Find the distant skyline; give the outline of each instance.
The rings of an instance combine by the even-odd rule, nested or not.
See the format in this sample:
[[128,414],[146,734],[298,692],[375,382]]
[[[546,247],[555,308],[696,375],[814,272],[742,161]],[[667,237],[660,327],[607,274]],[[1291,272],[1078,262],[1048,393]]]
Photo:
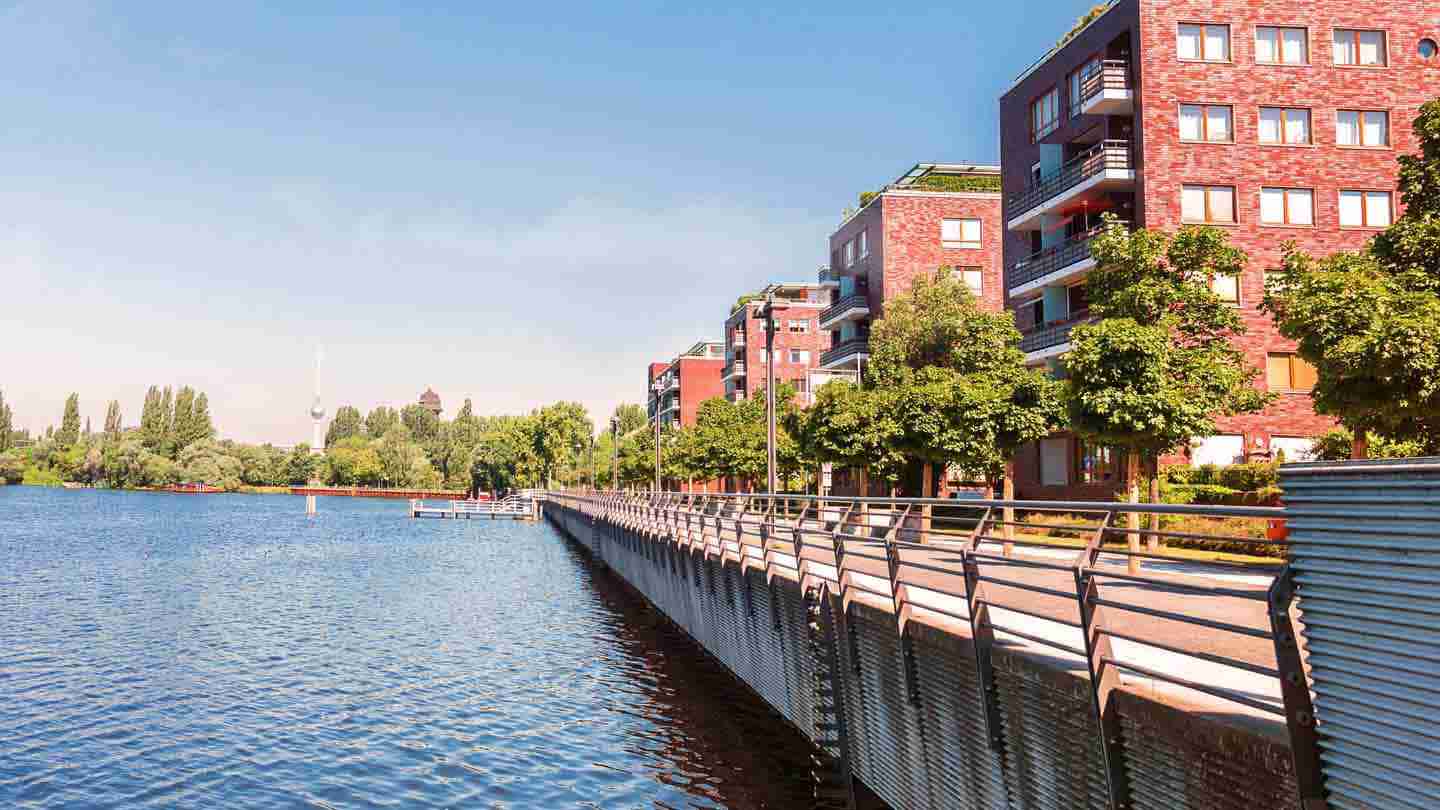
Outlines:
[[133,425],[148,385],[188,385],[208,393],[215,425],[226,438],[293,444],[307,439],[315,346],[325,345],[324,406],[404,406],[432,386],[451,416],[467,396],[481,415],[522,412],[561,399],[582,401],[599,425],[619,401],[643,402],[645,364],[672,357],[698,339],[717,339],[735,296],[774,280],[812,280],[843,208],[918,162],[998,162],[997,98],[1015,76],[1048,48],[1093,1],[911,5],[898,12],[866,4],[731,4],[710,10],[664,3],[535,5],[308,3],[270,9],[185,3],[0,2],[0,68],[8,78],[6,124],[0,131],[0,287],[5,293],[0,386],[19,427],[39,431],[58,422],[67,393],[79,392],[83,415],[102,425],[106,402],[116,398]]

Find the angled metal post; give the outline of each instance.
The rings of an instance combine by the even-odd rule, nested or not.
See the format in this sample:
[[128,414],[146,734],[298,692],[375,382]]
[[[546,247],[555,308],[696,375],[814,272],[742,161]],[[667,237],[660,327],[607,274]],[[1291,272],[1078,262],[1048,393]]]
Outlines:
[[1125,810],[1131,806],[1129,784],[1123,754],[1123,732],[1113,694],[1121,686],[1109,636],[1104,632],[1105,618],[1103,610],[1096,602],[1099,598],[1098,586],[1093,569],[1100,553],[1105,534],[1116,513],[1110,510],[1087,545],[1074,570],[1077,598],[1092,692],[1094,716],[1105,765],[1111,806],[1115,810]]
[[1294,763],[1299,803],[1302,810],[1327,810],[1326,796],[1314,708],[1290,611],[1295,592],[1294,571],[1287,563],[1276,576],[1267,593],[1267,604],[1274,642],[1282,696]]
[[979,578],[979,560],[975,553],[982,542],[993,510],[987,507],[961,554],[976,666],[977,682],[980,700],[985,713],[988,741],[992,750],[1004,754],[1004,738],[993,666],[994,633],[989,620],[983,585]]

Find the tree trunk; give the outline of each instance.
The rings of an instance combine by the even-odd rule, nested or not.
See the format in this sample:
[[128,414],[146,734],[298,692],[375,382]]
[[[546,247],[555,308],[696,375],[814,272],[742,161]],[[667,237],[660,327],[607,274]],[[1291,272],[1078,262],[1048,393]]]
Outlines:
[[[1126,467],[1127,499],[1131,504],[1138,504],[1140,500],[1140,487],[1139,483],[1141,458],[1138,452],[1132,451],[1128,454]],[[1127,534],[1127,545],[1130,552],[1140,552],[1140,514],[1134,511],[1127,513],[1126,520],[1127,526],[1130,530]],[[1128,557],[1128,572],[1136,576],[1140,571],[1140,559],[1132,555]]]
[[[1003,546],[1003,556],[1010,557],[1013,553],[1013,549],[1015,510],[1009,506],[1002,508],[1002,518],[1004,525],[1002,534],[1006,541]],[[1014,485],[1015,471],[1014,462],[1012,458],[1006,462],[1002,487],[1002,500],[1011,501],[1015,499],[1015,489]]]
[[1352,442],[1352,449],[1351,460],[1362,460],[1368,458],[1368,435],[1366,431],[1362,429],[1354,431],[1354,436]]
[[[933,498],[934,486],[934,473],[933,464],[925,460],[922,464],[922,498]],[[925,543],[930,536],[932,525],[932,506],[928,503],[921,506],[921,513],[920,542]]]
[[[1159,458],[1157,454],[1151,461],[1150,470],[1151,474],[1149,484],[1149,503],[1158,504],[1160,500]],[[1158,534],[1160,527],[1160,514],[1152,513],[1149,520],[1149,527],[1150,533],[1147,538],[1146,547],[1149,552],[1158,553],[1160,549],[1160,538]]]

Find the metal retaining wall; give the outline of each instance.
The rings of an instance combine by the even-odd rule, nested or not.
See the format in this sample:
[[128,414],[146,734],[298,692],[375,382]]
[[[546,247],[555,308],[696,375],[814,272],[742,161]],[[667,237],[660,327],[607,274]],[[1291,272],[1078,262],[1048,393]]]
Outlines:
[[1322,768],[1331,808],[1412,810],[1440,807],[1440,772],[1433,766],[1440,754],[1440,728],[1435,714],[1440,705],[1440,513],[1440,458],[1283,465],[1281,471],[1320,739]]
[[[666,539],[550,501],[543,510],[547,519],[623,578],[801,731],[848,767],[849,773],[896,810],[1006,810],[1107,808],[1107,772],[1097,739],[1091,689],[1086,674],[1029,650],[997,649],[991,654],[1000,709],[1000,737],[993,746],[980,693],[974,644],[963,624],[911,616],[903,640],[892,611],[857,598],[841,613],[839,598],[827,597],[840,619],[835,630],[843,720],[844,738],[840,745],[816,732],[817,686],[825,681],[812,647],[805,595],[795,579],[752,568],[742,574],[739,564],[695,549],[681,550]],[[1215,808],[1254,810],[1295,806],[1294,769],[1283,730],[1251,728],[1171,707],[1123,689],[1116,701],[1123,731],[1124,764],[1137,808]]]

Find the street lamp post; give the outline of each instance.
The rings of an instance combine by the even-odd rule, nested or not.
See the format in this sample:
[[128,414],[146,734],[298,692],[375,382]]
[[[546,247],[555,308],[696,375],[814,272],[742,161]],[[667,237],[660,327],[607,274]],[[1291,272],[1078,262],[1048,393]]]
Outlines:
[[775,326],[774,313],[774,294],[767,292],[763,313],[766,320],[766,408],[767,430],[767,474],[768,492],[773,495],[777,492],[776,417],[774,345]]
[[656,397],[655,432],[654,436],[655,444],[655,458],[654,491],[658,493],[661,489],[661,451],[660,447],[661,431],[661,422],[660,418],[662,393],[664,389],[663,378],[657,378],[652,387]]
[[612,442],[612,490],[619,491],[618,470],[618,432],[620,420],[617,416],[612,416],[611,422]]
[[595,460],[595,435],[592,433],[589,440],[589,452],[590,462],[592,469],[592,475],[589,482],[591,491],[598,489],[598,470]]

